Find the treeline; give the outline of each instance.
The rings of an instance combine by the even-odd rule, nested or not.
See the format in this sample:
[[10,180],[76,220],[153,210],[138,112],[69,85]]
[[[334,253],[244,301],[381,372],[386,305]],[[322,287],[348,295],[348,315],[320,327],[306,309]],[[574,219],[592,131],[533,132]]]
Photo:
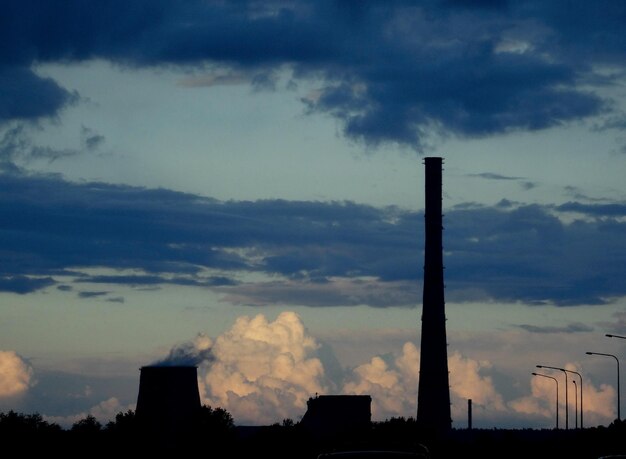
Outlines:
[[432,459],[444,459],[460,457],[500,458],[504,457],[561,458],[597,459],[602,456],[614,454],[626,454],[626,421],[616,421],[608,426],[564,430],[546,429],[455,429],[445,434],[437,435],[419,428],[413,418],[392,418],[382,422],[373,422],[367,431],[346,431],[324,436],[304,429],[290,418],[269,426],[255,427],[236,426],[231,415],[225,409],[203,406],[191,429],[186,429],[183,435],[174,436],[162,431],[154,432],[144,430],[132,410],[118,413],[113,421],[102,425],[92,414],[74,423],[69,429],[44,420],[39,414],[25,414],[12,411],[0,414],[0,440],[6,450],[24,454],[62,454],[66,457],[122,455],[137,455],[141,457],[154,455],[196,453],[234,458],[253,458],[257,457],[315,459],[320,452],[347,450],[376,449],[414,451],[426,448]]
[[139,453],[162,452],[171,447],[197,448],[198,444],[186,443],[194,439],[212,437],[217,445],[227,445],[235,441],[236,430],[232,416],[226,410],[205,405],[200,408],[197,418],[193,421],[193,428],[186,432],[186,438],[163,438],[162,432],[155,433],[149,431],[142,426],[133,410],[118,413],[112,421],[102,425],[92,414],[72,424],[71,428],[63,428],[59,424],[47,421],[39,414],[28,414],[11,411],[0,414],[0,442],[11,451],[22,451],[29,454],[58,452],[68,456],[91,454],[96,453],[100,455],[122,451]]
[[[103,425],[91,414],[76,422],[68,429],[62,428],[59,424],[47,421],[39,414],[29,414],[19,413],[12,410],[6,413],[0,413],[0,434],[9,436],[14,435],[40,435],[57,434],[63,431],[67,431],[80,435],[89,435],[102,432],[132,432],[140,428],[133,410],[118,413],[113,420]],[[200,410],[197,422],[199,428],[204,428],[226,432],[233,430],[235,426],[232,415],[227,411],[221,408],[213,408],[207,405],[203,405]]]

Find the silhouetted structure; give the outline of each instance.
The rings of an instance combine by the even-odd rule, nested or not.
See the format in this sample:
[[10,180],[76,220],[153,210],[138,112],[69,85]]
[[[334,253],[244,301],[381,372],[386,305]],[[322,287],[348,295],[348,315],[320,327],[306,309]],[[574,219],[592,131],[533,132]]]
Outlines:
[[176,441],[181,435],[192,432],[200,414],[201,405],[197,379],[197,366],[145,366],[141,368],[139,390],[136,408],[136,414],[137,422],[143,433],[149,435],[159,441],[169,444]]
[[451,420],[445,315],[443,263],[442,224],[442,157],[426,157],[424,161],[426,167],[425,180],[425,256],[424,270],[420,363],[418,390],[417,420],[420,427],[442,433],[451,429]]
[[[254,432],[229,437],[210,429],[189,439],[187,446],[164,449],[161,441],[154,442],[149,438],[137,438],[133,411],[118,414],[115,420],[98,429],[95,423],[86,418],[89,428],[73,428],[65,430],[56,424],[44,421],[41,415],[14,412],[0,413],[0,438],[6,451],[28,451],[30,457],[33,453],[43,457],[84,458],[90,454],[105,457],[157,458],[162,456],[180,458],[202,457],[296,459],[316,459],[320,453],[360,449],[376,450],[419,451],[422,444],[427,447],[433,459],[464,458],[498,459],[516,457],[539,459],[572,458],[589,459],[625,454],[626,421],[615,421],[607,426],[603,425],[581,429],[506,429],[496,428],[452,429],[447,435],[437,438],[416,433],[414,418],[393,418],[380,422],[372,422],[372,429],[368,431],[365,441],[346,443],[342,441],[327,443],[312,441],[295,426],[287,423],[256,427]],[[215,438],[225,439],[221,444],[216,444]],[[79,425],[85,427],[84,422],[78,421]]]
[[321,395],[307,400],[307,410],[299,425],[315,436],[335,436],[341,434],[364,434],[371,426],[371,397],[367,395]]

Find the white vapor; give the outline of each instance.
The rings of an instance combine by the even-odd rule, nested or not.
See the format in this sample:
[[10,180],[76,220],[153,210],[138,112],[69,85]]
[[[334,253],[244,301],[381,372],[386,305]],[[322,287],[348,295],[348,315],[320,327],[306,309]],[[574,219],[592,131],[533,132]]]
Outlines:
[[212,341],[210,337],[200,333],[196,337],[193,341],[180,344],[172,348],[166,357],[152,364],[154,366],[198,366],[202,364],[213,360],[212,349]]

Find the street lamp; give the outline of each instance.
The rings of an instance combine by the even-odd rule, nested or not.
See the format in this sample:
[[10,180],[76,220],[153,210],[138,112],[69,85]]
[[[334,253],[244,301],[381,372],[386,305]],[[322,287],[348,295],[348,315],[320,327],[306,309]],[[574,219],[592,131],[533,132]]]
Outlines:
[[575,380],[572,380],[573,385],[574,383],[575,391],[575,428],[578,429],[578,405],[577,388],[577,384]]
[[579,373],[575,371],[564,369],[560,369],[563,371],[575,374],[580,378],[580,388],[579,386],[580,392],[580,427],[582,430],[583,426],[583,388],[582,375]]
[[626,339],[626,336],[617,335],[611,334],[607,334],[605,335],[606,337]]
[[542,368],[559,370],[565,373],[565,429],[568,430],[568,386],[567,384],[568,380],[567,376],[567,372],[568,371],[563,368],[547,366],[540,365],[536,365],[537,368]]
[[611,357],[615,359],[617,363],[617,419],[621,421],[620,412],[620,377],[619,362],[618,358],[614,355],[610,354],[593,352],[586,352],[587,355],[598,355]]
[[555,408],[556,416],[556,428],[558,431],[559,425],[559,418],[558,413],[559,415],[558,404],[559,399],[558,394],[558,380],[554,377],[543,374],[541,374],[533,372],[532,375],[535,376],[539,376],[551,379],[555,381],[556,385],[556,404]]

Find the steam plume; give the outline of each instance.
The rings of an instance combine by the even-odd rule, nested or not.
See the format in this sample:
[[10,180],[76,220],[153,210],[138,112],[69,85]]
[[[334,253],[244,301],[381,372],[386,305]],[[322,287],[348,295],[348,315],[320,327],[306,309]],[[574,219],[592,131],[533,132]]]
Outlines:
[[193,341],[180,344],[173,347],[164,359],[154,362],[151,366],[199,366],[204,363],[208,363],[215,360],[212,350],[212,339],[203,334],[198,334]]

